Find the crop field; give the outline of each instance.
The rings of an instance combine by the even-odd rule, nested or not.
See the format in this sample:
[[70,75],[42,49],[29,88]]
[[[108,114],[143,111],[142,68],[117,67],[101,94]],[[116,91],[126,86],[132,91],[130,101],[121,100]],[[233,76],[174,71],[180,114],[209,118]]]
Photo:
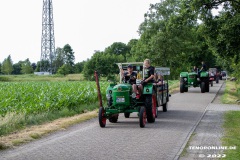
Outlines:
[[[0,83],[0,116],[4,117],[8,113],[12,113],[16,114],[20,113],[25,115],[29,115],[40,114],[45,112],[49,112],[61,110],[67,108],[70,110],[74,110],[81,106],[85,104],[90,104],[98,102],[96,83],[88,81],[78,81],[44,82],[38,81],[40,82],[4,82]],[[106,89],[110,82],[100,82],[101,90],[102,94],[102,98],[105,99],[105,93]],[[178,81],[169,81],[170,88],[176,85]]]
[[[0,116],[4,116],[8,113],[23,113],[24,115],[35,114],[60,110],[67,107],[68,109],[73,110],[78,107],[84,104],[89,104],[94,103],[98,100],[97,93],[96,82],[90,82],[84,81],[78,82],[74,81],[72,82],[8,82],[0,83]],[[102,82],[100,83],[102,95],[104,95],[107,87],[109,83],[107,82]],[[103,98],[106,96],[102,96]]]

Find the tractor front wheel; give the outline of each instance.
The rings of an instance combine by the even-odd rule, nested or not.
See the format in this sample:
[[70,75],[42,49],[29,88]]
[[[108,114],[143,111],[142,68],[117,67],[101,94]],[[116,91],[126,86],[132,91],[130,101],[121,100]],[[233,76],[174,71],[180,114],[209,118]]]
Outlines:
[[130,117],[130,113],[124,113],[125,118],[129,118]]
[[142,106],[140,109],[139,118],[140,127],[143,128],[145,127],[146,121],[146,108]]
[[98,115],[99,121],[100,128],[101,126],[102,128],[106,126],[106,118],[104,114],[105,114],[105,111],[103,107],[101,107],[100,106]]

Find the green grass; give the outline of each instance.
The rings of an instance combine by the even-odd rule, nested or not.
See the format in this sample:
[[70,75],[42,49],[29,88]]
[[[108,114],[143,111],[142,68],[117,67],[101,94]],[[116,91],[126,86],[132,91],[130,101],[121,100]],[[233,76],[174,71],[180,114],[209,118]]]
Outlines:
[[236,101],[240,100],[240,84],[238,84],[235,82],[230,81],[226,81],[226,87],[223,95],[221,101],[223,102],[221,103],[228,104],[238,104],[238,102]]
[[25,128],[30,126],[43,124],[60,118],[69,117],[86,112],[87,111],[91,111],[97,108],[98,108],[98,103],[95,103],[91,104],[87,104],[83,105],[76,110],[69,110],[68,108],[64,108],[61,110],[57,111],[34,114],[26,116],[23,114],[16,114],[12,113],[0,118],[0,136],[9,134],[10,133],[21,130]]
[[225,120],[223,125],[224,129],[224,135],[222,139],[223,146],[235,146],[236,148],[236,150],[233,149],[225,150],[224,153],[227,157],[225,158],[232,160],[236,160],[240,158],[240,111],[228,111],[224,116],[224,120]]
[[[236,150],[233,149],[225,150],[224,153],[227,156],[226,159],[230,159],[232,160],[239,159],[240,155],[240,111],[229,111],[224,114],[224,122],[223,126],[224,130],[224,135],[222,139],[223,146],[231,146],[236,147]],[[222,97],[222,103],[229,104],[240,104],[236,101],[240,100],[240,91],[239,93],[240,88],[240,84],[236,83],[237,82],[226,81],[226,87],[224,93],[224,94]]]

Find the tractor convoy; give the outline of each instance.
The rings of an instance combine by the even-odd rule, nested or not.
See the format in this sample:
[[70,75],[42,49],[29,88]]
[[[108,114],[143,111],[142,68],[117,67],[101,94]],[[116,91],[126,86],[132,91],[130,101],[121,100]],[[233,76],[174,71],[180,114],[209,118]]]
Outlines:
[[[99,84],[98,78],[98,74],[95,70],[95,76],[97,84],[99,102],[100,104],[98,116],[99,122],[100,127],[105,127],[108,119],[110,123],[118,123],[118,118],[120,113],[123,113],[125,118],[129,118],[132,113],[136,112],[139,119],[139,126],[144,129],[146,122],[150,123],[154,123],[158,115],[158,108],[161,107],[163,112],[167,112],[168,108],[169,97],[172,96],[169,94],[168,77],[170,74],[170,68],[166,67],[154,67],[154,77],[160,77],[160,83],[155,82],[151,83],[144,83],[144,76],[147,71],[143,66],[143,62],[133,62],[131,63],[117,63],[120,73],[120,79],[118,83],[117,82],[113,82],[107,87],[106,92],[107,105],[103,107],[102,101],[102,97]],[[180,72],[180,93],[188,92],[188,87],[200,87],[202,93],[209,92],[209,85],[213,86],[212,85],[213,78],[209,71],[196,71],[192,72]],[[136,80],[134,84],[130,83],[131,75],[127,81],[125,74],[121,74],[121,73],[126,72],[129,65],[133,68],[134,75],[136,75]],[[133,84],[136,86],[137,92],[134,92]],[[164,80],[162,79],[167,78]]]

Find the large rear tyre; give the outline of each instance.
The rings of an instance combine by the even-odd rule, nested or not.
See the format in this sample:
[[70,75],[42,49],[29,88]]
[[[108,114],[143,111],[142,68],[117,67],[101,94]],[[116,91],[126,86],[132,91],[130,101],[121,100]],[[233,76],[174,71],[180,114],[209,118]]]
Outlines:
[[167,112],[168,107],[168,103],[166,102],[167,103],[163,104],[163,112]]
[[125,118],[129,118],[130,117],[130,113],[124,113]]
[[109,119],[109,122],[114,123],[116,123],[118,120],[118,114],[116,114],[112,115]]
[[158,112],[157,108],[157,104],[156,95],[152,95],[152,109],[153,117],[157,118]]
[[205,82],[201,82],[201,85],[200,83],[201,87],[200,86],[201,89],[201,93],[205,93]]
[[101,126],[102,128],[106,126],[106,118],[104,114],[105,114],[105,111],[103,107],[101,107],[100,106],[98,115],[99,121],[100,128]]
[[146,109],[147,119],[148,123],[152,123],[155,122],[155,117],[152,111],[152,107],[153,109],[152,104],[153,106],[152,101],[152,95],[146,95],[145,98],[145,105]]
[[180,78],[180,93],[184,93],[184,79],[182,78]]
[[206,81],[205,84],[205,92],[209,92],[209,81]]
[[139,118],[139,123],[141,128],[144,128],[146,123],[146,111],[145,107],[141,107],[140,109]]

